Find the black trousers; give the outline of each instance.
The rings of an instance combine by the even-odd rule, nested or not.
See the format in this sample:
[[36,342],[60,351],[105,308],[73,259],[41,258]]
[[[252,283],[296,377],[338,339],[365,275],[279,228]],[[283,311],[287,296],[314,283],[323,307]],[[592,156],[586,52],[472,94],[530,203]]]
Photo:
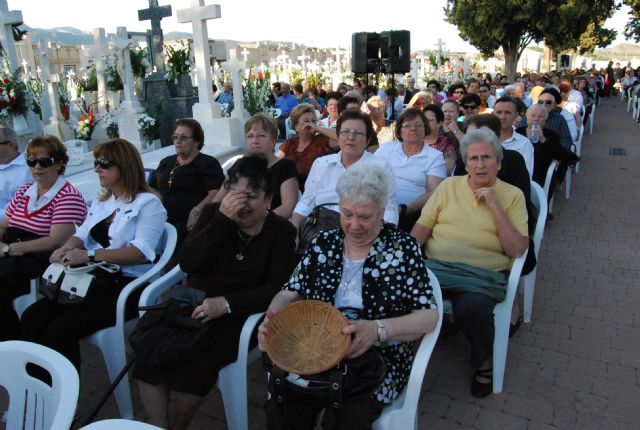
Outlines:
[[[268,430],[313,430],[316,426],[316,421],[319,414],[325,407],[326,403],[309,402],[307,397],[303,399],[291,397],[287,398],[283,407],[276,402],[273,396],[266,402],[265,409]],[[370,430],[374,421],[379,417],[385,405],[372,398],[352,400],[344,400],[340,411],[337,415],[329,408],[325,411],[322,422],[323,430]]]
[[[95,303],[63,306],[44,298],[31,305],[24,313],[20,323],[23,339],[49,347],[57,351],[66,357],[80,371],[81,362],[79,341],[99,330],[115,324],[115,310],[119,293],[125,285],[134,278],[117,276],[108,278],[108,285],[104,286],[106,290]],[[132,294],[127,303],[127,316],[134,316],[139,296],[143,288],[141,287],[138,294]]]
[[493,311],[497,301],[486,295],[478,293],[456,293],[445,295],[445,298],[451,299],[453,307],[453,312],[455,320],[455,324],[459,327],[471,345],[470,360],[470,365],[474,368],[478,368],[488,359],[493,355],[493,345],[495,329]]

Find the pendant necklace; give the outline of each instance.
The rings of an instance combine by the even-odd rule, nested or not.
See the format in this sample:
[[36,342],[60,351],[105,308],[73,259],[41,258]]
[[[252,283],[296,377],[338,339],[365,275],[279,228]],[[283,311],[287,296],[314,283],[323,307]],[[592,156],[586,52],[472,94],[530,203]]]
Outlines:
[[169,174],[168,186],[171,188],[173,183],[175,172],[181,166],[177,160]]
[[238,230],[238,237],[239,235],[238,244],[239,250],[235,257],[236,261],[241,261],[245,258],[243,254],[244,251],[247,247],[253,238],[255,236],[249,236],[248,239],[244,237],[240,230]]

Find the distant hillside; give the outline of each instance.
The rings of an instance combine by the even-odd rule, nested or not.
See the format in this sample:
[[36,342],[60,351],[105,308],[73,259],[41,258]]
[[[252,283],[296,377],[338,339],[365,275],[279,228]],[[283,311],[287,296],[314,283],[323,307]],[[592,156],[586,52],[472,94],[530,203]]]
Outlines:
[[612,47],[608,47],[603,49],[596,49],[595,53],[608,55],[614,57],[622,57],[626,56],[631,57],[640,57],[640,45],[629,43],[622,43]]

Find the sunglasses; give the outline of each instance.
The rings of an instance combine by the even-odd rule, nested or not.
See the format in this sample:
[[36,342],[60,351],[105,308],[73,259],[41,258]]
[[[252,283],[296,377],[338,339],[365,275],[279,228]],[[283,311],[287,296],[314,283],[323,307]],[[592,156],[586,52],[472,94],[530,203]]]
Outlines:
[[472,104],[468,105],[463,105],[463,109],[469,110],[476,109],[477,107],[477,105],[475,104]]
[[542,100],[538,101],[538,104],[542,104],[551,105],[555,103],[554,101],[548,100]]
[[94,167],[98,167],[98,165],[101,169],[106,170],[116,165],[116,163],[110,160],[104,159],[97,159],[95,160],[94,161]]
[[26,160],[27,165],[30,167],[35,167],[38,163],[42,168],[46,168],[50,167],[55,164],[56,160],[55,158],[51,157],[37,157],[29,156]]

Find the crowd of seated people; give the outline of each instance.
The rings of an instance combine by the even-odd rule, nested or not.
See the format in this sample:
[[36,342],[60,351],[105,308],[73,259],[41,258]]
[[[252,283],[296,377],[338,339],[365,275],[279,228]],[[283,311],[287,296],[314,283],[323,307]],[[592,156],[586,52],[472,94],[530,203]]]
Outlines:
[[[25,157],[17,153],[12,130],[0,127],[4,140],[0,160],[25,184],[2,183],[0,201],[7,205],[0,226],[0,277],[7,280],[9,257],[25,276],[0,290],[0,339],[23,338],[50,346],[64,354],[79,368],[79,340],[113,322],[115,302],[122,287],[151,263],[165,220],[176,226],[181,246],[173,259],[189,276],[188,284],[207,295],[191,316],[213,333],[206,341],[197,336],[177,353],[170,341],[161,347],[137,346],[141,359],[135,369],[149,421],[167,427],[169,405],[177,410],[177,428],[185,428],[217,378],[216,371],[236,358],[232,348],[248,315],[269,309],[267,319],[291,301],[316,298],[338,306],[344,302],[364,310],[365,317],[344,329],[352,336],[349,358],[357,357],[387,338],[406,343],[433,329],[433,302],[424,264],[407,255],[430,257],[429,267],[445,281],[453,270],[465,270],[473,281],[462,291],[444,293],[454,300],[455,318],[471,345],[472,393],[480,398],[490,395],[492,318],[485,317],[502,298],[510,263],[534,244],[529,240],[537,215],[531,205],[530,179],[543,186],[552,159],[570,165],[577,134],[598,99],[600,75],[519,76],[514,83],[482,74],[466,82],[456,81],[446,87],[433,79],[421,90],[414,77],[408,77],[398,92],[362,84],[340,84],[334,89],[281,82],[273,101],[282,114],[276,119],[257,113],[246,122],[244,134],[248,151],[224,176],[219,161],[200,152],[206,139],[200,125],[192,119],[179,119],[174,126],[175,155],[162,160],[147,185],[139,154],[129,142],[114,138],[95,147],[95,169],[103,192],[88,211],[80,194],[62,178],[67,160],[64,145],[49,136],[32,139]],[[25,291],[28,278],[40,276],[49,262],[80,264],[90,261],[118,263],[122,271],[99,278],[101,284],[110,285],[92,302],[71,310],[43,298],[28,308],[19,322],[10,302]],[[393,249],[400,265],[411,266],[425,289],[398,308],[372,308],[379,273],[388,269],[375,256]],[[353,407],[366,429],[399,393],[385,390]],[[267,408],[268,421],[285,429],[290,422],[308,422],[317,412],[317,405],[294,406],[309,416],[290,418],[271,403]],[[403,368],[389,374],[396,389],[406,384],[406,367],[412,358],[408,349],[385,356],[389,364],[402,363]],[[305,227],[321,213],[328,229],[305,239]],[[516,300],[512,316],[512,334],[516,332],[521,320]],[[39,214],[37,229],[25,228],[24,219]],[[193,361],[156,359],[163,354],[193,357]],[[337,416],[325,416],[343,426],[362,425]],[[327,253],[337,256],[330,276],[325,269]],[[525,273],[536,265],[534,253],[530,251]],[[268,332],[265,322],[260,329],[261,344]],[[79,327],[72,324],[78,318],[92,322]],[[482,209],[481,217],[470,216],[477,206]],[[287,123],[295,134],[287,138]],[[408,321],[421,327],[412,332]],[[127,315],[135,315],[133,302]],[[43,219],[40,206],[48,209]]]

